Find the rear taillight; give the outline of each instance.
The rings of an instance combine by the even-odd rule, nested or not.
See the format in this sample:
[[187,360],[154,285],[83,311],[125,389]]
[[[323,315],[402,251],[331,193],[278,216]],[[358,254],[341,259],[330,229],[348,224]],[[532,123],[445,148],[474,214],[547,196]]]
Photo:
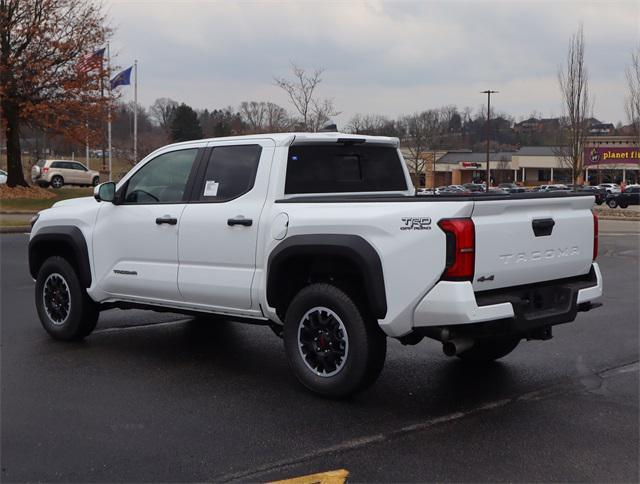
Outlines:
[[473,279],[475,260],[475,228],[472,219],[468,218],[459,218],[455,219],[445,219],[438,222],[439,227],[445,232],[446,238],[446,264],[442,279],[458,281]]
[[599,242],[598,241],[599,227],[599,223],[598,218],[595,212],[592,211],[593,217],[594,228],[593,245],[593,260],[595,261],[598,255]]
[[49,168],[47,167],[43,167],[42,170],[43,173],[47,173],[49,170]]

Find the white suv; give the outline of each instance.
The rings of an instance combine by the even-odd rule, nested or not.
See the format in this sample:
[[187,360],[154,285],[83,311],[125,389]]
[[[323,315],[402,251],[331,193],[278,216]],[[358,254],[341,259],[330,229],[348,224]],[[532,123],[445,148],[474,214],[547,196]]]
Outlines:
[[620,193],[621,189],[619,185],[614,183],[601,183],[598,187],[606,190],[608,194],[616,193]]
[[32,181],[43,187],[51,186],[54,188],[60,188],[64,185],[77,185],[96,186],[99,182],[99,172],[90,170],[85,166],[77,161],[63,160],[39,160],[37,164],[32,167],[31,174]]

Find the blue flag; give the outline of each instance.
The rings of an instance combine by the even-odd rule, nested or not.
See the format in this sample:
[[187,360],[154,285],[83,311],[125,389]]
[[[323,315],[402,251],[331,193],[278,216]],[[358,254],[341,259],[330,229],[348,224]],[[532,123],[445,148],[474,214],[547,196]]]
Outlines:
[[119,73],[110,80],[110,86],[112,90],[119,86],[124,85],[131,85],[131,73],[133,66],[132,66],[124,70]]

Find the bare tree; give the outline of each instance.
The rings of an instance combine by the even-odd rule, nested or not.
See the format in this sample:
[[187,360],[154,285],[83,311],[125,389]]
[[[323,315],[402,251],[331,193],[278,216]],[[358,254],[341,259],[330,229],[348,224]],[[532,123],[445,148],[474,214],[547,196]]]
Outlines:
[[360,134],[379,135],[389,121],[387,118],[381,115],[373,114],[358,114],[354,115],[349,122],[347,129],[354,134]]
[[282,78],[274,78],[276,85],[285,91],[294,107],[300,117],[300,123],[303,129],[316,131],[333,116],[340,114],[335,108],[331,99],[322,99],[318,97],[315,91],[318,86],[322,81],[322,75],[325,69],[319,68],[309,73],[303,68],[291,62],[291,69],[293,76],[293,80]]
[[626,112],[634,134],[636,146],[640,148],[640,43],[631,55],[631,64],[626,69],[626,75],[628,86],[628,92],[625,107]]
[[240,113],[244,122],[248,125],[250,132],[255,133],[259,133],[263,130],[265,119],[266,103],[254,101],[246,102],[247,101],[241,103],[240,108]]
[[564,167],[571,169],[573,184],[577,183],[583,172],[583,155],[584,143],[587,132],[587,122],[591,115],[592,105],[590,98],[588,86],[588,75],[584,60],[585,47],[583,29],[581,24],[577,32],[572,35],[567,54],[566,65],[558,70],[558,80],[562,98],[563,110],[565,119],[560,146],[554,150],[556,156]]
[[429,157],[428,151],[434,148],[435,138],[438,132],[439,122],[439,114],[437,110],[428,110],[411,115],[404,116],[401,121],[404,126],[404,142],[409,156],[405,159],[413,180],[415,186],[419,186],[420,175],[425,172],[425,168]]
[[158,98],[150,108],[151,115],[157,122],[160,127],[168,134],[170,131],[174,113],[179,104],[175,100],[168,98]]
[[273,133],[287,131],[291,124],[289,117],[289,115],[286,110],[277,104],[272,102],[267,102],[265,108],[265,120],[267,131]]
[[241,102],[239,112],[250,133],[280,132],[285,131],[290,125],[288,113],[285,109],[274,103],[261,101]]
[[313,100],[312,107],[312,115],[309,121],[310,126],[313,131],[318,131],[328,124],[333,116],[340,114],[340,112],[335,109],[333,100],[327,98],[320,100]]

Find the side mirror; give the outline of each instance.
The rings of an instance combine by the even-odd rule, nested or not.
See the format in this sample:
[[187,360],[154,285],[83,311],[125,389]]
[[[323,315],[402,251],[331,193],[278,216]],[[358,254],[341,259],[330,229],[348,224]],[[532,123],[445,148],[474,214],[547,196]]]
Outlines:
[[115,199],[116,184],[113,182],[106,182],[96,186],[94,189],[94,198],[99,202],[103,201],[113,203]]

